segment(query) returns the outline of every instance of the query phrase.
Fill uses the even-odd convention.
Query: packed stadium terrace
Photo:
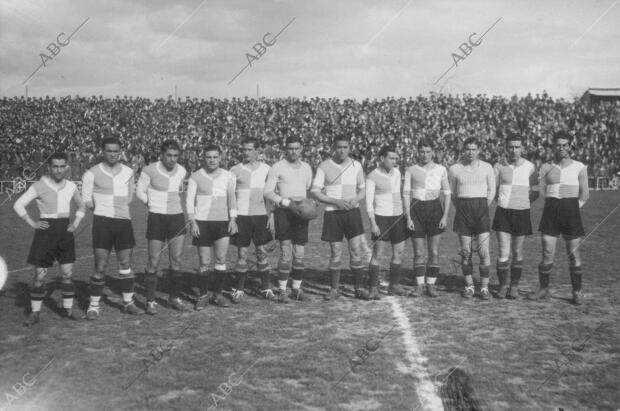
[[[219,99],[149,99],[134,97],[107,99],[96,97],[31,98],[17,97],[0,99],[0,180],[8,180],[37,168],[52,151],[62,150],[70,153],[73,179],[79,179],[83,171],[98,161],[99,142],[104,136],[118,135],[124,143],[123,161],[137,170],[157,158],[159,143],[165,139],[173,138],[181,142],[184,152],[181,162],[190,170],[198,169],[204,143],[215,142],[225,151],[230,166],[238,157],[239,141],[244,136],[256,137],[261,143],[264,160],[271,163],[280,158],[280,146],[288,135],[299,135],[306,141],[304,158],[314,167],[329,154],[332,138],[339,133],[353,136],[353,154],[367,170],[373,167],[378,147],[388,142],[395,144],[400,153],[402,167],[415,162],[415,145],[419,138],[432,139],[436,144],[437,161],[449,166],[459,158],[460,142],[471,135],[482,142],[482,158],[495,163],[503,154],[503,141],[507,133],[520,133],[527,148],[525,156],[538,166],[551,156],[550,139],[554,131],[564,128],[576,137],[573,157],[587,164],[590,177],[611,177],[620,171],[620,102],[592,105],[551,98],[545,92],[541,95],[509,98],[467,94],[458,96],[434,94],[412,98],[387,98],[379,100],[341,100],[333,98]],[[37,173],[45,172],[42,166]]]

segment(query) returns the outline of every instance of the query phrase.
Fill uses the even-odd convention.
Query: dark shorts
[[[321,240],[329,242],[342,242],[344,236],[348,240],[364,233],[364,228],[361,213],[359,207],[349,210],[342,210],[324,211],[323,226]]]
[[[47,268],[53,266],[55,260],[60,264],[67,264],[75,262],[75,246],[73,233],[67,231],[70,222],[68,218],[52,219],[44,219],[40,221],[46,221],[50,224],[49,228],[43,230],[39,229],[35,230],[33,239],[29,254],[27,259],[27,263],[39,267]]]
[[[268,216],[266,215],[245,216],[241,215],[237,217],[238,232],[231,240],[232,244],[238,247],[249,247],[252,241],[255,246],[264,245],[272,240],[272,236],[267,228]]]
[[[200,247],[211,247],[218,240],[222,238],[229,237],[228,227],[230,222],[226,221],[206,221],[196,220],[200,233],[200,237],[193,237],[192,245]]]
[[[279,241],[291,240],[296,245],[305,245],[308,241],[308,221],[299,218],[288,209],[282,208],[276,208],[274,212],[275,234],[276,239]]]
[[[186,232],[186,223],[183,213],[170,215],[154,213],[149,212],[147,220],[147,227],[146,238],[149,240],[166,241],[185,234]]]
[[[402,215],[398,216],[382,216],[376,215],[375,220],[380,230],[380,236],[372,236],[372,241],[389,241],[393,244],[396,244],[406,240],[408,236],[405,219]]]
[[[570,237],[581,237],[585,235],[580,213],[578,198],[567,198],[563,199],[551,198],[546,198],[542,215],[539,226],[539,231],[546,235],[557,236],[561,234]]]
[[[104,249],[109,251],[113,248],[117,251],[119,251],[133,248],[136,245],[131,220],[125,219],[113,218],[95,215],[93,218],[92,229],[92,236],[93,248],[98,249]]]
[[[478,235],[483,233],[490,232],[490,221],[488,204],[486,198],[458,198],[455,202],[455,216],[453,230],[460,235],[467,236]]]
[[[506,209],[498,206],[496,209],[492,225],[492,229],[496,231],[509,233],[515,236],[526,236],[532,234],[532,226],[530,216],[530,209],[524,209],[520,210],[514,209]]]
[[[410,214],[414,224],[414,232],[412,233],[412,237],[417,238],[424,238],[438,235],[444,232],[444,229],[439,228],[439,224],[443,215],[443,209],[439,197],[438,199],[427,201],[418,201],[413,204],[411,208]]]

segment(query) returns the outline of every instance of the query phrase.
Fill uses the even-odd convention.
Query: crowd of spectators
[[[300,135],[306,143],[304,157],[314,167],[330,153],[330,143],[336,134],[352,136],[353,156],[361,161],[366,169],[372,168],[380,145],[392,142],[400,152],[402,168],[415,162],[416,141],[423,138],[435,141],[438,162],[449,165],[458,160],[462,141],[471,135],[482,142],[482,158],[495,163],[503,154],[503,141],[509,132],[522,136],[526,149],[525,156],[538,165],[550,158],[552,133],[564,128],[575,137],[574,158],[588,164],[590,176],[610,177],[620,171],[620,103],[585,104],[577,100],[554,99],[544,94],[509,98],[494,96],[464,94],[459,96],[435,94],[413,98],[389,98],[357,101],[331,98],[221,99],[149,99],[137,97],[118,97],[111,99],[100,97],[27,98],[21,97],[3,98],[0,102],[0,180],[9,180],[21,175],[36,176],[45,170],[41,165],[52,151],[61,150],[70,153],[73,179],[79,179],[82,172],[99,161],[99,142],[104,137],[112,135],[120,137],[124,144],[123,160],[137,171],[157,158],[159,145],[165,139],[178,139],[184,150],[181,161],[190,171],[199,168],[203,148],[208,142],[222,146],[226,167],[238,160],[240,139],[247,135],[259,139],[265,161],[272,163],[280,158],[282,144],[288,135]]]

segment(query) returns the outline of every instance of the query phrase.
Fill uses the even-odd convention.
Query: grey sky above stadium
[[[291,1],[140,0],[132,1],[58,1],[0,0],[0,96],[24,95],[24,81],[42,63],[41,52],[51,57],[27,82],[29,96],[102,95],[109,97],[122,95],[156,98],[172,95],[177,84],[179,97],[256,97],[258,84],[261,97],[295,96],[353,98],[409,97],[436,91],[510,96],[546,91],[553,97],[573,98],[589,87],[620,87],[620,0],[484,1],[349,0]],[[437,79],[454,64],[453,53],[464,56],[458,47],[474,33],[474,42],[499,19],[478,45],[436,84]],[[246,53],[257,56],[252,47],[266,36],[267,42],[293,20],[270,47],[229,85],[230,80],[249,62]],[[61,42],[85,20],[89,19],[55,57],[46,48],[62,31]]]

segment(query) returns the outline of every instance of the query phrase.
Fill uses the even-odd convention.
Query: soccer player
[[[243,158],[242,162],[232,167],[230,171],[236,177],[236,200],[239,215],[237,219],[238,233],[232,239],[233,244],[238,247],[238,255],[236,267],[236,286],[232,294],[232,303],[239,303],[244,295],[244,288],[248,270],[248,248],[253,240],[255,249],[257,269],[260,275],[262,284],[261,295],[266,299],[271,300],[275,299],[270,282],[270,266],[267,258],[268,254],[265,245],[272,240],[273,220],[273,214],[270,206],[268,211],[264,199],[263,192],[268,172],[271,167],[258,160],[258,143],[256,139],[250,138],[244,138],[241,143]]]
[[[532,163],[522,157],[523,147],[521,138],[513,134],[506,139],[507,155],[506,161],[498,162],[494,167],[497,185],[497,206],[491,229],[496,230],[499,247],[499,254],[497,262],[497,274],[500,286],[497,295],[499,299],[507,298],[518,299],[518,288],[523,266],[523,247],[525,236],[533,234],[530,217],[530,205],[539,196],[536,168]],[[509,262],[512,249],[512,263]]]
[[[582,224],[580,210],[588,199],[589,194],[587,168],[584,164],[571,158],[571,136],[562,131],[555,134],[554,139],[554,153],[555,159],[542,165],[540,171],[540,190],[546,198],[539,228],[542,235],[542,261],[539,266],[539,277],[540,287],[538,291],[529,297],[534,300],[549,298],[549,280],[553,266],[557,240],[560,234],[564,237],[567,254],[569,258],[569,269],[572,286],[572,304],[581,305],[583,301],[582,284],[582,267],[579,247],[585,233]]]
[[[102,140],[101,145],[103,152],[103,161],[86,171],[82,178],[82,198],[87,208],[93,209],[92,237],[95,265],[95,271],[90,280],[90,303],[87,309],[86,318],[90,320],[98,319],[100,312],[100,299],[105,283],[104,277],[110,250],[115,249],[118,266],[118,271],[123,303],[123,312],[133,315],[138,315],[144,313],[134,304],[134,277],[130,265],[132,253],[135,241],[128,204],[132,201],[135,188],[134,174],[131,168],[120,163],[121,147],[120,139],[114,137],[107,137]]]
[[[474,285],[472,276],[473,268],[471,260],[472,256],[472,240],[475,236],[477,243],[477,249],[480,260],[479,269],[481,280],[480,299],[487,300],[491,297],[488,289],[490,266],[489,239],[490,235],[490,227],[489,206],[494,199],[496,191],[495,175],[491,165],[479,159],[479,143],[475,138],[471,137],[465,140],[463,144],[464,153],[462,159],[457,163],[451,166],[449,170],[449,179],[456,212],[453,230],[458,233],[460,245],[461,265],[466,284],[463,293],[463,297],[472,298],[475,293]]]
[[[182,285],[181,262],[184,246],[184,240],[187,226],[182,209],[180,191],[187,172],[185,168],[177,163],[181,149],[175,140],[165,140],[161,146],[161,160],[153,163],[142,169],[136,188],[136,196],[148,206],[149,211],[147,221],[148,261],[145,273],[146,313],[152,315],[157,314],[155,295],[157,284],[157,271],[164,244],[168,240],[168,246],[170,269],[170,285],[168,302],[171,307],[180,311],[186,311],[190,308],[181,301],[179,297]]]
[[[47,273],[47,269],[53,265],[54,261],[58,261],[62,275],[61,285],[63,312],[63,316],[75,320],[79,319],[72,310],[75,288],[72,280],[73,264],[75,260],[75,249],[73,232],[77,229],[85,213],[85,206],[74,183],[65,179],[68,156],[64,153],[53,153],[48,160],[48,176],[44,176],[30,187],[14,204],[14,211],[35,230],[34,236],[27,261],[34,266],[34,273],[33,284],[30,290],[31,304],[31,312],[24,325],[31,326],[39,322],[40,312],[42,301],[46,294],[44,279]],[[35,199],[39,210],[39,221],[33,220],[27,213],[26,206]],[[74,221],[70,222],[70,207],[72,200],[77,206]]]
[[[326,204],[323,221],[322,240],[330,243],[331,255],[329,266],[331,281],[331,287],[329,292],[325,297],[326,301],[336,300],[339,296],[339,286],[341,270],[342,248],[343,236],[348,240],[350,260],[350,265],[354,281],[355,298],[367,298],[366,292],[361,287],[363,279],[362,246],[362,239],[364,235],[364,228],[359,203],[365,197],[365,182],[363,170],[360,163],[350,158],[350,139],[341,134],[334,139],[334,153],[331,159],[323,161],[318,168],[313,183],[311,193],[317,200]]]
[[[199,311],[203,309],[210,303],[226,308],[229,304],[222,294],[223,287],[227,277],[226,256],[229,244],[229,237],[237,232],[237,214],[235,194],[235,176],[227,170],[220,168],[221,150],[218,146],[210,145],[205,148],[205,161],[203,167],[191,174],[188,183],[186,200],[188,217],[191,223],[191,232],[193,236],[192,244],[196,246],[199,254],[199,282],[200,296],[195,305],[195,310]],[[212,250],[214,257],[214,272],[209,274]]]
[[[268,174],[264,190],[265,199],[277,205],[274,214],[275,236],[280,243],[281,253],[278,264],[279,284],[276,297],[278,302],[287,303],[289,299],[286,292],[289,276],[292,277],[292,285],[291,298],[295,300],[304,300],[304,295],[301,288],[304,269],[304,260],[305,245],[308,241],[308,221],[301,219],[291,211],[296,205],[295,201],[305,199],[312,182],[312,171],[308,163],[301,160],[302,142],[298,136],[291,136],[286,139],[284,159],[277,162],[272,166]]]
[[[447,222],[450,206],[450,189],[447,172],[445,167],[434,162],[434,147],[432,141],[422,140],[418,144],[418,158],[419,164],[411,166],[406,170],[404,179],[403,198],[404,210],[407,222],[407,227],[412,233],[414,253],[414,274],[416,278],[416,286],[410,294],[413,298],[423,295],[426,279],[426,293],[431,297],[438,297],[435,284],[439,271],[439,253],[440,235],[444,232]],[[424,255],[428,249],[428,261]]]
[[[401,189],[401,174],[397,166],[398,155],[394,146],[384,145],[378,153],[379,161],[378,167],[373,170],[366,178],[366,207],[371,226],[372,239],[374,243],[371,259],[369,265],[369,290],[367,298],[371,300],[380,298],[378,289],[379,283],[379,256],[383,254],[383,242],[390,242],[392,246],[392,257],[390,265],[390,270],[388,294],[393,295],[406,295],[405,291],[400,285],[402,273],[402,258],[407,237],[406,224],[403,215],[403,207]]]

